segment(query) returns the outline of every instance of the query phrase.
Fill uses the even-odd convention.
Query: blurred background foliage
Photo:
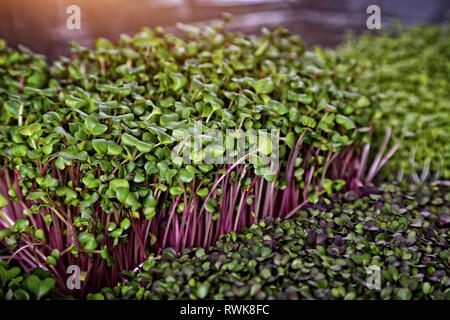
[[[66,56],[70,55],[70,42],[75,41],[85,46],[92,47],[93,41],[100,36],[116,41],[122,33],[134,34],[144,27],[166,26],[170,32],[176,32],[175,24],[179,22],[184,23],[206,21],[217,18],[225,11],[234,14],[233,22],[228,26],[231,31],[239,31],[247,33],[259,33],[262,26],[273,29],[281,25],[300,35],[308,46],[321,45],[334,46],[341,42],[346,30],[352,30],[358,33],[366,31],[367,7],[374,4],[381,8],[382,29],[393,18],[397,19],[405,25],[443,23],[448,17],[450,2],[446,0],[431,0],[427,1],[413,0],[344,0],[340,1],[320,0],[147,0],[102,0],[98,1],[82,0],[42,0],[38,1],[22,0],[0,1],[0,38],[6,39],[10,46],[24,45],[39,53],[44,54],[52,61],[60,55]],[[66,26],[68,15],[65,8],[74,4],[81,7],[81,30],[68,30]]]

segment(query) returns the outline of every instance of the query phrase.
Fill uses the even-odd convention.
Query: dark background
[[[234,21],[228,26],[231,30],[249,33],[258,33],[262,26],[272,29],[281,25],[300,35],[309,47],[318,44],[329,46],[338,44],[347,30],[352,30],[358,33],[366,31],[367,7],[372,4],[378,5],[381,9],[382,28],[386,28],[392,18],[398,19],[407,25],[441,23],[449,20],[450,0],[300,0],[126,0],[0,0],[0,38],[5,38],[10,46],[24,45],[39,53],[46,54],[51,61],[61,55],[70,56],[70,42],[74,40],[85,46],[91,46],[95,38],[104,37],[114,40],[122,33],[132,34],[138,31],[144,26],[166,26],[169,31],[174,31],[173,25],[178,22],[198,22],[218,18],[223,11],[234,14]],[[81,7],[81,30],[67,30],[66,25],[67,15],[66,8],[73,3]]]

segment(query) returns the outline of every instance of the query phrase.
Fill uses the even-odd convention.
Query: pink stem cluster
[[[115,262],[112,267],[107,267],[107,261],[97,253],[84,252],[77,240],[77,230],[72,219],[80,214],[79,208],[70,206],[54,206],[65,217],[67,224],[61,220],[55,212],[48,207],[43,206],[38,214],[23,214],[34,203],[24,199],[18,186],[19,173],[15,170],[12,176],[6,169],[0,171],[0,193],[8,198],[8,191],[14,183],[19,202],[10,201],[8,205],[2,209],[3,214],[0,218],[0,227],[10,228],[18,218],[27,218],[34,229],[43,229],[48,242],[43,242],[28,234],[23,234],[16,248],[11,253],[26,271],[36,267],[51,270],[63,294],[74,294],[66,285],[66,268],[70,265],[78,265],[85,274],[81,292],[74,292],[76,296],[82,297],[105,286],[113,286],[120,278],[120,271],[133,269],[145,260],[150,252],[158,252],[167,247],[172,247],[177,251],[193,247],[210,247],[223,235],[232,231],[241,232],[243,227],[247,227],[267,217],[278,218],[288,218],[296,214],[308,201],[308,195],[313,191],[320,192],[324,177],[346,180],[346,189],[358,192],[361,186],[369,185],[376,174],[397,149],[398,144],[385,154],[390,134],[388,130],[384,141],[366,176],[370,145],[363,146],[362,152],[357,154],[355,146],[349,146],[333,154],[323,155],[320,147],[303,147],[303,134],[298,140],[286,163],[280,170],[285,170],[286,183],[284,189],[277,188],[277,180],[270,182],[256,175],[243,163],[249,154],[228,167],[223,167],[227,172],[218,175],[207,197],[203,199],[195,194],[200,182],[197,178],[187,185],[180,182],[184,190],[183,194],[173,199],[168,191],[153,190],[158,204],[170,202],[170,205],[160,210],[151,220],[134,218],[127,234],[128,240],[114,246],[105,229],[102,245],[106,245]],[[95,203],[95,219],[99,219],[104,226],[108,225],[114,215],[103,212],[99,203]],[[49,266],[46,262],[46,258],[55,247],[63,253],[56,266]],[[304,172],[302,179],[303,187],[299,186],[299,181],[294,174],[296,161],[299,156],[302,160],[301,167]],[[217,209],[214,213],[206,211],[206,203],[211,197],[217,201]],[[321,174],[318,173],[315,164],[319,155],[324,156],[325,160]],[[247,188],[242,188],[242,181],[246,178],[250,178],[251,183]],[[44,218],[47,214],[52,216],[52,224],[48,227]],[[78,248],[78,255],[70,254],[69,249],[75,246]],[[182,201],[185,206],[182,213],[177,212],[177,207]],[[151,235],[156,236],[156,243],[151,243],[150,239]],[[61,172],[56,172],[53,176],[61,178]]]

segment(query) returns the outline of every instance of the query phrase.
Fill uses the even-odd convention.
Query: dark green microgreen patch
[[[106,299],[329,299],[353,300],[358,299],[450,299],[450,259],[448,246],[450,219],[450,208],[447,203],[434,204],[449,197],[447,187],[432,186],[428,187],[384,185],[381,189],[362,188],[360,197],[350,193],[323,197],[317,204],[305,206],[297,218],[283,220],[263,219],[239,235],[233,232],[221,237],[215,246],[204,249],[186,249],[176,256],[174,251],[167,249],[162,256],[154,256],[144,262],[143,269],[126,273],[126,280],[114,288],[104,288],[100,294]],[[368,285],[369,267],[379,267],[379,288],[373,288]]]

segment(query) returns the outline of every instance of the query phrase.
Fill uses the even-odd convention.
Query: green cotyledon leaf
[[[127,133],[125,133],[121,135],[121,139],[124,144],[128,146],[137,148],[140,152],[146,153],[151,151],[153,148],[154,144],[150,143],[144,142],[138,139]]]

